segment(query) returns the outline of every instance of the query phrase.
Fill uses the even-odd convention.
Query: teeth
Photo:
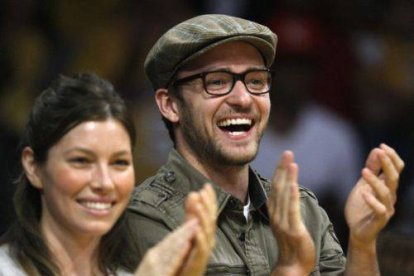
[[[84,202],[83,205],[88,208],[90,209],[101,210],[105,210],[110,209],[112,204],[111,203],[93,202]]]
[[[236,131],[234,132],[229,132],[229,134],[233,136],[237,136],[245,133],[240,131]]]
[[[252,120],[251,119],[243,118],[239,118],[237,119],[227,119],[220,122],[219,122],[218,126],[221,127],[226,127],[232,125],[250,125],[252,124]]]

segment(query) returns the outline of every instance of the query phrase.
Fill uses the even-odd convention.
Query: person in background
[[[194,240],[204,240],[214,245],[214,239],[206,239],[204,227],[214,232],[216,207],[215,194],[211,186],[206,184],[200,191],[190,194],[187,201],[187,221],[158,245],[150,250],[138,268],[128,266],[128,255],[123,254],[130,244],[124,221],[124,210],[128,203],[134,184],[133,150],[135,143],[135,128],[124,102],[110,83],[93,74],[79,74],[73,77],[62,76],[52,83],[35,101],[20,144],[21,162],[22,171],[17,181],[17,190],[14,198],[17,220],[0,240],[0,275],[133,275],[175,275],[179,273],[186,275],[201,275],[209,254],[208,246],[202,253],[194,244]]]
[[[404,164],[395,151],[384,143],[372,150],[368,157],[360,178],[347,199],[346,216],[350,230],[348,256],[347,262],[333,230],[332,225],[324,210],[320,207],[313,193],[298,185],[298,168],[292,151],[284,151],[271,181],[266,180],[250,167],[250,163],[255,157],[269,117],[272,74],[269,70],[275,55],[277,37],[269,28],[251,21],[226,15],[210,14],[195,17],[180,23],[163,34],[148,53],[145,63],[145,69],[155,91],[155,99],[174,145],[167,162],[159,171],[136,188],[128,209],[128,223],[136,236],[137,259],[142,258],[148,249],[179,226],[185,219],[185,208],[184,199],[190,192],[198,189],[207,181],[212,183],[217,195],[218,209],[216,244],[209,261],[206,273],[212,275],[336,275],[345,272],[349,275],[379,275],[375,246],[378,235],[393,214],[399,176]]]

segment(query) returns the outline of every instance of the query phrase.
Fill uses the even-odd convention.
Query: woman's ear
[[[39,170],[38,165],[35,161],[34,154],[33,150],[29,147],[25,147],[22,152],[21,160],[23,168],[25,172],[26,177],[28,178],[30,182],[35,188],[42,189],[43,187],[43,183],[42,183]]]
[[[168,90],[164,88],[161,88],[156,91],[155,95],[155,99],[161,114],[164,117],[173,123],[175,123],[179,122],[179,114],[178,105],[176,101],[171,95],[168,91]]]

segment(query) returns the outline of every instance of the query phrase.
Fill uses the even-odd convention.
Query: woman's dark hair
[[[86,121],[102,121],[112,118],[120,122],[125,128],[129,135],[133,149],[136,137],[135,128],[124,101],[110,83],[94,74],[84,73],[71,77],[61,76],[56,80],[36,99],[19,145],[20,154],[25,147],[30,147],[34,153],[34,159],[37,164],[44,164],[47,160],[49,149],[57,143],[65,134],[78,125]],[[16,213],[16,221],[2,238],[1,243],[8,243],[13,255],[20,263],[28,274],[53,275],[59,274],[59,270],[55,261],[43,238],[40,227],[41,209],[41,192],[32,186],[21,167],[21,172],[16,182],[17,186],[14,198],[14,205]],[[101,271],[114,271],[121,265],[120,254],[130,244],[125,240],[124,229],[124,218],[122,215],[115,225],[101,240],[99,251],[98,264]]]

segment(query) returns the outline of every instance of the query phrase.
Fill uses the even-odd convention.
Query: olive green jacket
[[[250,169],[249,178],[249,195],[251,200],[249,216],[247,222],[243,213],[243,206],[241,202],[213,183],[216,192],[219,211],[216,245],[209,260],[207,275],[269,275],[277,260],[279,251],[277,243],[272,233],[266,207],[266,199],[270,189],[269,182]],[[135,189],[128,208],[127,217],[134,237],[137,243],[137,252],[134,257],[139,261],[147,250],[158,242],[171,231],[183,223],[185,216],[184,202],[189,192],[198,190],[207,182],[211,182],[187,162],[176,150],[172,150],[167,163],[159,169],[156,175],[147,179]],[[315,243],[316,251],[316,265],[311,275],[338,275],[344,271],[345,259],[343,252],[333,231],[333,227],[325,212],[319,205],[314,195],[305,188],[300,188],[301,206],[302,217]]]

